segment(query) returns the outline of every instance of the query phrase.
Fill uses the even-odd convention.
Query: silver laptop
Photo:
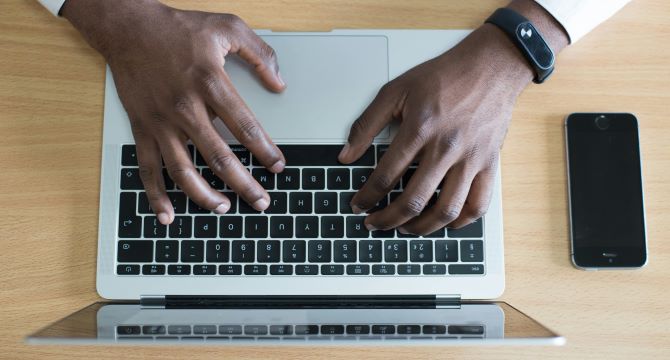
[[[404,235],[394,230],[369,232],[362,225],[363,216],[353,215],[348,202],[366,180],[398,130],[393,125],[382,131],[362,159],[346,167],[336,161],[352,123],[374,97],[381,86],[412,67],[439,54],[458,43],[470,32],[463,30],[337,30],[325,33],[281,33],[259,30],[259,35],[277,51],[283,77],[289,85],[282,95],[266,92],[247,66],[232,57],[225,66],[236,87],[287,159],[286,170],[277,176],[264,170],[217,119],[217,128],[255,178],[267,189],[271,196],[271,207],[263,213],[253,210],[214,176],[193,146],[189,145],[194,163],[213,188],[227,193],[233,201],[230,212],[220,216],[194,205],[166,176],[166,182],[176,215],[174,223],[165,228],[151,211],[139,177],[134,144],[127,116],[119,100],[108,68],[106,81],[97,276],[97,293],[109,300],[136,300],[136,305],[95,305],[75,316],[97,317],[98,335],[106,340],[145,334],[144,326],[164,326],[169,336],[170,325],[206,324],[220,334],[220,325],[206,319],[234,319],[246,335],[245,325],[291,325],[295,336],[297,325],[319,324],[318,336],[324,324],[339,324],[345,328],[359,320],[370,325],[369,336],[374,336],[372,325],[385,325],[418,324],[422,332],[404,335],[424,336],[423,326],[444,325],[447,332],[435,336],[467,335],[448,331],[471,323],[459,316],[468,315],[486,331],[474,334],[481,338],[501,338],[503,313],[515,312],[510,306],[494,304],[464,305],[471,300],[494,299],[502,294],[504,287],[503,241],[500,178],[498,174],[488,213],[476,222],[459,230],[443,229],[424,237]],[[291,304],[311,308],[326,304],[346,309],[348,300],[354,309],[364,304],[397,310],[374,310],[367,318],[340,310],[272,310],[278,313],[231,310],[257,300],[259,306],[282,307]],[[384,206],[398,195],[413,172],[411,167],[397,186],[378,206]],[[537,333],[525,336],[556,344],[558,337],[537,325]],[[181,306],[186,318],[170,319]],[[404,312],[398,310],[404,305],[425,310]],[[446,307],[451,310],[435,313],[424,308]],[[204,315],[209,309],[219,315]]]

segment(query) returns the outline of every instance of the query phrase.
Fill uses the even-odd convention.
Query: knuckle
[[[364,116],[360,116],[352,125],[350,135],[353,137],[362,136],[366,134],[366,131],[369,127],[369,122],[368,118]],[[349,139],[352,140],[354,139]]]
[[[223,20],[226,25],[233,31],[243,31],[247,29],[248,27],[242,18],[234,14],[224,14],[223,16]]]
[[[480,218],[485,215],[488,209],[488,204],[486,203],[479,203],[477,204],[470,204],[466,205],[466,207],[465,211],[469,217],[470,217],[474,220]]]
[[[260,50],[260,54],[262,58],[269,62],[272,67],[276,67],[275,66],[277,62],[277,56],[275,50],[270,46],[264,42],[263,41]]]
[[[216,173],[223,174],[235,166],[236,158],[232,152],[228,151],[216,151],[210,156],[209,161],[210,168]]]
[[[240,193],[247,201],[247,202],[252,203],[259,199],[263,198],[263,192],[260,188],[255,182],[250,182],[245,185],[242,189]]]
[[[217,73],[213,71],[207,70],[201,70],[199,77],[199,81],[203,89],[207,94],[212,95],[217,94],[218,91],[219,77]]]
[[[180,183],[187,181],[194,176],[194,171],[192,167],[182,164],[171,164],[167,166],[168,174],[175,182]]]
[[[384,194],[390,192],[395,184],[395,179],[385,174],[374,174],[370,176],[369,182],[372,188],[377,191]]]
[[[448,205],[446,206],[442,206],[438,207],[438,213],[437,215],[440,222],[447,224],[451,222],[457,218],[460,214],[460,208],[452,205]]]
[[[155,180],[155,176],[153,176],[157,173],[154,171],[153,167],[142,164],[139,164],[139,174],[140,178],[145,186],[153,184]]]
[[[192,106],[193,108],[192,102],[188,97],[182,96],[177,96],[174,100],[172,105],[172,109],[177,113],[182,114],[190,114],[192,111]]]
[[[424,197],[417,195],[413,195],[410,199],[400,204],[400,210],[403,215],[407,217],[414,217],[418,216],[422,212],[425,207],[426,203],[426,199]]]
[[[259,140],[262,136],[262,131],[260,127],[255,120],[250,117],[246,117],[238,120],[239,128],[238,140],[243,143],[251,143]]]
[[[166,117],[160,112],[156,111],[152,111],[149,115],[149,117],[152,121],[154,123],[159,126],[164,124],[166,121]]]
[[[423,144],[427,143],[432,136],[434,129],[433,122],[429,119],[424,119],[419,121],[415,128],[413,130],[413,134],[414,142],[418,144]]]
[[[393,94],[397,91],[398,87],[397,82],[395,81],[390,81],[385,84],[379,89],[378,93],[378,97],[382,97],[389,96]]]
[[[436,145],[440,152],[444,154],[449,152],[454,149],[458,147],[460,142],[458,135],[454,134],[447,134],[443,136],[441,136],[437,139],[437,143]]]

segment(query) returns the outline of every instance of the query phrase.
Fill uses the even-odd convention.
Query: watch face
[[[516,29],[516,36],[520,43],[526,48],[527,52],[534,62],[536,62],[537,66],[543,69],[548,69],[552,67],[554,62],[554,55],[552,51],[530,22],[521,22]]]

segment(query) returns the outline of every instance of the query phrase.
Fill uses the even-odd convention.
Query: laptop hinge
[[[461,295],[449,294],[440,294],[438,295],[309,295],[305,296],[297,295],[269,295],[265,296],[253,295],[248,296],[242,295],[205,295],[201,296],[175,295],[146,295],[140,297],[140,304],[142,308],[151,309],[163,309],[167,308],[174,309],[182,308],[195,309],[220,308],[265,308],[286,309],[309,308],[436,308],[440,309],[449,308],[459,308],[461,304]]]

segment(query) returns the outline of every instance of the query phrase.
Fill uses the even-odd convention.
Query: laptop
[[[219,343],[272,340],[287,343],[316,340],[368,342],[429,339],[433,343],[463,344],[473,340],[512,343],[562,344],[563,339],[505,303],[481,302],[501,296],[504,288],[503,238],[500,175],[497,176],[488,214],[462,229],[441,229],[425,237],[402,234],[394,230],[368,232],[362,224],[365,215],[353,215],[348,201],[360,189],[398,131],[394,123],[377,135],[374,144],[360,160],[346,167],[336,161],[352,123],[370,103],[382,85],[416,65],[442,53],[467,36],[468,30],[335,30],[328,32],[284,33],[258,29],[257,33],[276,51],[287,88],[282,94],[267,93],[246,64],[231,56],[224,66],[235,86],[287,159],[285,172],[276,175],[266,171],[217,119],[216,127],[244,165],[271,195],[271,205],[264,213],[253,210],[209,170],[195,146],[188,144],[193,162],[210,185],[230,197],[232,205],[228,214],[218,215],[202,209],[188,199],[166,175],[167,190],[175,210],[175,221],[167,227],[160,224],[151,210],[140,180],[132,134],[109,69],[106,78],[97,273],[97,292],[111,302],[91,306],[29,337],[31,342],[174,342],[210,340]],[[377,205],[383,208],[400,193],[415,169],[411,166],[390,194]]]

